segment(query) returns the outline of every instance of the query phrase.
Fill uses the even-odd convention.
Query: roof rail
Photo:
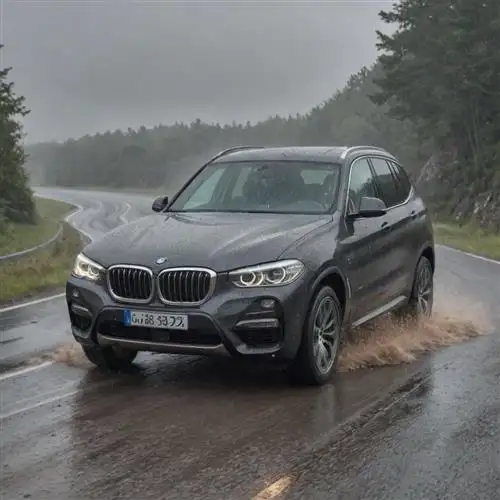
[[[234,146],[221,151],[211,158],[208,163],[210,163],[224,156],[233,152],[235,152],[250,149],[262,149],[265,147],[263,146]]]
[[[343,151],[341,155],[341,159],[345,159],[347,155],[360,149],[368,149],[382,151],[387,153],[387,151],[383,148],[375,146],[367,145],[358,145],[356,146],[348,147]]]

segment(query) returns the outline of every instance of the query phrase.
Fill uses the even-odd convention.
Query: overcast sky
[[[198,117],[208,122],[255,121],[276,114],[303,112],[327,99],[344,84],[349,75],[364,65],[370,65],[377,57],[375,28],[386,30],[377,15],[380,9],[390,9],[392,3],[378,0],[322,1],[204,1],[50,0],[3,0],[2,20],[3,66],[13,66],[12,74],[17,92],[26,96],[31,113],[24,121],[28,142],[76,137],[101,131],[193,120]]]

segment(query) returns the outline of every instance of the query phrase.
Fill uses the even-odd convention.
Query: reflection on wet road
[[[10,500],[21,498],[78,500],[109,499],[262,499],[266,498],[345,499],[447,499],[500,498],[500,351],[498,298],[500,266],[441,248],[438,255],[437,302],[481,303],[495,329],[490,335],[446,349],[412,364],[341,374],[326,387],[301,389],[288,386],[281,372],[240,365],[228,360],[141,354],[135,373],[104,376],[88,365],[76,351],[70,354],[71,366],[57,362],[33,371],[0,373],[1,463],[0,499]],[[51,337],[56,330],[65,343],[68,335],[62,302],[57,300],[0,314],[0,323],[6,335]],[[109,209],[94,209],[91,221],[78,214],[80,223],[97,236],[127,209],[130,220],[149,210],[150,199],[133,202],[121,195],[105,196]],[[77,201],[73,193],[61,193],[82,206],[99,201],[99,193],[83,193]],[[14,356],[29,352],[25,343]],[[2,345],[2,357],[10,360]]]

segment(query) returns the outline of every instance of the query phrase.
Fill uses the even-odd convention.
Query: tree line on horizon
[[[377,90],[373,80],[380,70],[376,64],[372,69],[364,68],[352,75],[345,86],[327,101],[311,110],[308,114],[285,117],[275,116],[256,124],[211,124],[196,120],[188,124],[162,125],[148,129],[141,127],[137,130],[107,132],[68,140],[60,144],[48,143],[37,144],[28,149],[31,159],[31,171],[40,170],[41,178],[47,184],[61,186],[107,187],[114,188],[151,188],[161,186],[176,188],[214,154],[225,148],[237,145],[327,145],[371,144],[387,148],[403,158],[407,164],[416,165],[426,157],[419,154],[414,127],[409,120],[402,121],[388,116],[389,106],[374,104],[369,95]]]
[[[384,147],[400,158],[413,177],[429,195],[435,209],[445,215],[468,217],[474,213],[486,213],[480,220],[500,231],[500,50],[500,2],[492,0],[403,0],[388,11],[381,11],[379,15],[385,23],[396,26],[396,31],[390,36],[377,31],[380,55],[372,67],[365,67],[350,77],[344,88],[308,113],[285,117],[275,116],[256,124],[210,124],[199,121],[131,130],[100,133],[58,143],[41,143],[26,148],[29,155],[27,166],[33,182],[59,186],[150,188],[163,186],[171,193],[195,170],[214,153],[234,145],[339,145],[368,144]]]

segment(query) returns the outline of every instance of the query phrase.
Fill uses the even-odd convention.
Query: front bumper
[[[299,280],[290,286],[246,290],[224,287],[216,292],[206,303],[196,307],[166,306],[155,299],[148,305],[122,304],[111,298],[105,286],[70,276],[66,288],[66,295],[73,336],[81,344],[117,345],[139,351],[146,351],[181,354],[226,355],[246,357],[270,357],[289,361],[294,358],[300,345],[307,304],[304,280]],[[188,314],[189,329],[185,331],[157,329],[145,327],[127,327],[123,325],[124,309],[168,312],[174,314]]]

